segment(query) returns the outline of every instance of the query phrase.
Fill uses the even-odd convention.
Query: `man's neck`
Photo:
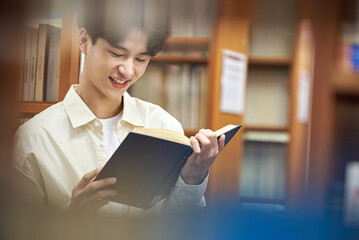
[[[114,101],[112,100],[107,98],[100,92],[95,88],[91,87],[87,84],[86,85],[86,81],[80,81],[80,83],[76,91],[77,91],[78,94],[93,113],[97,118],[102,119],[110,118],[115,116],[121,112],[123,108],[123,95],[118,101]]]

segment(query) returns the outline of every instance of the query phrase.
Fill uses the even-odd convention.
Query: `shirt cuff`
[[[204,207],[205,203],[203,197],[207,186],[209,174],[208,173],[206,177],[201,184],[197,185],[189,185],[185,183],[181,177],[180,175],[178,179],[175,188],[172,194],[177,200],[185,205],[203,205]]]

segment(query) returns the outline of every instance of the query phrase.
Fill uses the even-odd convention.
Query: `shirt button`
[[[94,126],[97,127],[101,126],[100,125],[100,123],[96,121],[95,123],[94,121]]]

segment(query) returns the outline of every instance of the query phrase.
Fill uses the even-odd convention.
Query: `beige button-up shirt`
[[[102,124],[91,111],[76,92],[77,85],[73,85],[69,90],[64,100],[48,108],[28,121],[19,128],[15,136],[14,152],[15,168],[22,187],[22,191],[31,202],[42,204],[46,203],[59,208],[63,208],[69,205],[73,188],[77,185],[83,175],[105,164],[108,160],[107,150],[103,143],[103,137]],[[123,97],[124,104],[122,119],[118,122],[116,132],[121,143],[129,132],[136,127],[166,129],[184,133],[181,124],[169,114],[158,106],[132,97],[126,92]],[[153,209],[172,210],[190,209],[205,206],[205,201],[203,196],[207,185],[208,176],[201,185],[186,185],[180,177],[168,198],[157,205]],[[123,214],[143,211],[136,208],[111,202],[100,210],[102,211]]]

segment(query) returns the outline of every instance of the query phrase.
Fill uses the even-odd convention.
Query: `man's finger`
[[[220,152],[224,149],[225,145],[225,136],[226,135],[222,134],[219,139],[218,143],[219,151]]]
[[[116,183],[116,178],[112,177],[113,178],[107,178],[99,180],[97,180],[93,182],[86,186],[83,192],[84,194],[89,195],[90,195],[99,190],[102,188],[112,185]]]
[[[201,153],[201,149],[198,141],[195,137],[192,136],[190,139],[190,140],[192,147],[193,151],[195,154],[199,154]]]
[[[80,189],[82,189],[86,187],[90,182],[94,180],[94,179],[99,173],[101,169],[102,168],[97,168],[93,170],[92,171],[85,174],[82,178],[77,186]]]
[[[199,132],[203,134],[205,136],[211,141],[215,139],[216,137],[216,135],[212,130],[208,129],[201,129]]]
[[[200,132],[196,134],[195,137],[195,138],[199,141],[200,145],[202,151],[204,147],[208,147],[211,143],[210,140],[202,133]]]
[[[108,199],[116,196],[118,191],[110,189],[104,189],[106,190],[102,190],[95,193],[88,198],[87,198],[86,202],[89,203],[95,203],[101,200]]]

